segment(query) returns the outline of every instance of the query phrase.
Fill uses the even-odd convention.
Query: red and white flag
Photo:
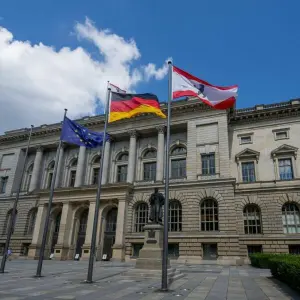
[[[189,96],[193,96],[197,97],[202,101],[208,105],[216,109],[227,109],[233,106],[235,103],[237,95],[238,87],[237,85],[227,87],[223,87],[215,86],[188,73],[174,66],[173,65],[172,81],[172,85],[173,99]]]
[[[117,86],[111,83],[109,83],[110,88],[112,92],[121,93],[126,94],[126,91],[121,89]]]

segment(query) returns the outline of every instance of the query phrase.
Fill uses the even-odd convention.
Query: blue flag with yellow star
[[[95,148],[99,146],[102,146],[103,142],[104,136],[103,132],[94,132],[82,126],[66,117],[65,117],[62,128],[61,139],[63,141],[80,146],[84,146],[87,148]],[[108,134],[106,134],[106,135],[106,140],[110,139]]]

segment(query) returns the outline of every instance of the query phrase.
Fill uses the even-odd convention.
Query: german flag
[[[161,111],[160,106],[158,99],[156,95],[147,93],[143,94],[129,94],[112,92],[110,108],[109,122],[113,122],[121,119],[130,118],[139,114],[146,113],[153,113],[162,118],[166,118],[165,114]]]

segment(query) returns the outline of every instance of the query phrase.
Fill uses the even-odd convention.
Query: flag
[[[102,145],[103,143],[103,138],[104,136],[102,132],[94,132],[69,119],[70,118],[65,117],[63,123],[61,135],[61,140],[69,143],[78,145],[79,146],[84,146],[87,148],[95,148]],[[110,136],[106,134],[106,139],[107,141],[109,137]]]
[[[121,89],[117,86],[111,83],[109,83],[109,84],[111,91],[111,92],[122,93],[126,93],[126,91]]]
[[[208,105],[216,109],[227,109],[233,106],[235,103],[237,95],[238,87],[237,85],[227,87],[223,87],[215,86],[188,73],[174,66],[173,65],[172,81],[172,85],[173,99],[174,99],[186,96],[193,96],[197,97],[202,101]]]
[[[158,99],[156,95],[147,93],[143,94],[128,94],[111,92],[111,97],[109,122],[112,122],[126,118],[130,118],[139,114],[146,113],[153,113],[162,118],[166,118],[165,114],[161,111],[160,106]]]

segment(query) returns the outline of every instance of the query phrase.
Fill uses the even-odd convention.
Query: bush
[[[295,289],[300,290],[300,257],[295,255],[284,255],[286,256],[282,256],[274,257],[269,260],[269,264],[272,275],[276,278],[286,283],[290,286]]]
[[[269,268],[270,259],[287,256],[285,255],[287,254],[280,254],[262,253],[254,253],[256,254],[252,254],[249,256],[251,264],[253,267],[262,268]]]

